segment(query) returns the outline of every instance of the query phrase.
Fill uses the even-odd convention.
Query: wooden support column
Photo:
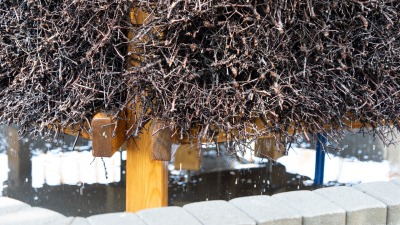
[[[163,154],[154,150],[159,146],[167,146],[166,141],[161,139],[157,140],[158,135],[153,135],[153,132],[157,130],[157,126],[152,125],[152,120],[144,128],[138,138],[130,138],[127,142],[126,178],[126,211],[131,212],[136,212],[143,209],[167,206],[168,204],[168,175],[167,162],[163,161],[157,161],[156,158],[169,158],[171,154]],[[147,14],[134,7],[130,14],[132,24],[143,24],[147,16]],[[128,120],[127,127],[129,128],[134,121],[135,115],[129,110],[127,110],[128,116]],[[172,137],[166,137],[170,132],[161,132],[162,136],[167,139]],[[131,61],[131,66],[138,66],[137,61]],[[129,51],[132,52],[132,46],[129,46]],[[129,32],[129,36],[132,38],[133,34]],[[137,59],[138,56],[132,56]],[[139,109],[141,107],[135,106]]]
[[[148,123],[143,131],[138,138],[128,140],[127,145],[126,186],[126,211],[131,212],[136,212],[143,209],[167,206],[168,204],[168,175],[167,162],[154,160],[152,155],[153,149],[153,130],[150,123]]]

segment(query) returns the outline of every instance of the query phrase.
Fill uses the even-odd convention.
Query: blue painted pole
[[[317,186],[321,186],[323,185],[324,173],[325,155],[325,153],[323,150],[322,144],[326,144],[327,141],[325,136],[321,134],[318,134],[318,136],[319,142],[317,139],[316,148],[316,159],[315,172],[314,185]]]

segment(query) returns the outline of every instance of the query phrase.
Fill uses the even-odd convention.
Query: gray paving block
[[[0,216],[5,214],[15,212],[20,210],[24,210],[30,208],[30,205],[14,199],[6,197],[0,197]]]
[[[35,207],[34,207],[26,209],[3,215],[0,216],[0,224],[3,225],[37,225],[52,224],[52,222],[65,218],[66,217],[61,214],[47,209]]]
[[[387,210],[387,206],[380,201],[354,188],[341,186],[343,187],[337,187],[323,188],[313,191],[328,199],[341,207],[346,210],[346,225],[377,225],[386,224]]]
[[[400,178],[396,178],[392,180],[390,181],[395,184],[400,186]]]
[[[289,207],[277,200],[269,196],[262,195],[264,196],[254,196],[237,198],[230,201],[229,202],[244,212],[257,222],[257,225],[302,225],[302,217],[299,212]]]
[[[86,218],[81,217],[77,217],[68,225],[90,225],[90,224]]]
[[[353,187],[377,199],[386,204],[388,208],[387,219],[387,224],[400,224],[400,186],[397,185],[391,182],[373,182],[371,183],[365,183],[354,185]]]
[[[76,217],[67,217],[65,218],[59,219],[55,221],[51,221],[51,223],[50,221],[51,225],[71,225],[71,224],[75,218]]]
[[[210,201],[194,203],[188,204],[182,207],[186,210],[200,221],[202,224],[207,225],[254,225],[257,223],[246,214],[231,204],[225,201],[219,200],[214,201]]]
[[[55,225],[90,225],[86,218],[80,217],[68,217],[66,218],[61,219],[54,221],[52,221],[48,224]]]
[[[88,221],[90,225],[141,225],[147,225],[135,214],[126,212],[124,213],[114,213],[102,214],[88,217],[87,220]]]
[[[303,219],[303,225],[340,225],[344,225],[346,221],[346,211],[337,205],[333,203],[329,200],[317,194],[310,191],[294,191],[290,192],[280,193],[272,196],[272,198],[276,199],[298,211],[302,215]]]
[[[139,211],[136,213],[146,224],[151,225],[189,225],[187,224],[194,225],[201,225],[201,223],[193,216],[181,207],[164,207],[162,208],[148,209]]]

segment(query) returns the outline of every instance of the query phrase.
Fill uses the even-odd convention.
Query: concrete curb
[[[387,206],[380,201],[354,188],[347,187],[341,186],[343,187],[335,187],[325,188],[319,189],[314,192],[328,199],[342,208],[346,210],[346,225],[357,225],[361,224],[366,225],[371,225],[386,224],[387,210]]]
[[[280,193],[272,196],[272,197],[284,203],[287,207],[291,207],[297,211],[302,215],[303,219],[303,225],[318,225],[322,224],[331,225],[346,225],[346,211],[342,208],[322,196],[315,193],[311,191],[295,191],[291,192]]]
[[[184,209],[181,207],[170,206],[172,207],[166,207],[154,209],[141,210],[136,213],[145,223],[153,225],[184,225],[188,224],[195,225],[201,225],[200,221],[199,221],[192,215]],[[180,215],[178,216],[172,216],[170,215]]]
[[[210,201],[194,203],[188,204],[182,207],[198,219],[202,224],[207,225],[219,225],[223,224],[242,225],[256,225],[256,222],[246,214],[237,208],[233,205],[225,201],[219,200]]]
[[[188,204],[182,207],[167,207],[142,210],[136,213],[113,213],[97,215],[86,218],[78,217],[66,217],[54,211],[30,206],[20,201],[0,196],[0,225],[7,225],[111,225],[126,225],[130,224],[141,225],[198,225],[203,224],[210,225],[217,224],[234,225],[238,224],[245,225],[269,225],[332,224],[336,225],[345,224],[353,225],[358,224],[368,224],[372,225],[385,224],[395,225],[400,223],[400,180],[394,180],[389,182],[378,182],[358,184],[351,187],[333,187],[320,189],[313,191],[297,191],[282,193],[271,196],[254,196],[237,198],[228,202],[219,200],[194,203]]]
[[[293,209],[288,207],[284,204],[277,200],[269,196],[251,196],[247,197],[243,197],[234,199],[228,202],[244,212],[256,221],[258,225],[302,225],[302,217],[300,213]]]
[[[388,210],[387,217],[387,224],[400,224],[400,187],[392,182],[374,182],[372,183],[364,183],[353,186],[353,188],[357,189],[377,199],[387,205]]]

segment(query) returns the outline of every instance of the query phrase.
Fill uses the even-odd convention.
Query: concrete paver
[[[30,208],[30,205],[14,199],[6,197],[0,197],[0,216],[6,214],[18,211],[23,210]]]
[[[97,215],[86,218],[90,225],[132,225],[130,224],[139,225],[147,225],[135,214],[126,212],[124,213],[110,213]]]
[[[337,205],[333,203],[329,200],[317,194],[310,191],[293,191],[273,195],[272,197],[280,201],[290,207],[298,211],[303,217],[303,225],[319,225],[323,224],[328,225],[345,225],[346,219],[346,211]]]
[[[289,207],[277,200],[269,196],[262,195],[264,196],[256,196],[242,197],[234,199],[228,202],[244,212],[257,222],[257,225],[302,225],[302,217],[299,212]]]
[[[136,213],[143,221],[149,225],[189,225],[187,224],[194,225],[201,225],[201,223],[193,216],[181,207],[177,207],[171,206],[172,207],[167,207],[152,209],[141,210]]]
[[[256,225],[256,222],[252,219],[246,214],[234,206],[225,201],[219,200],[210,201],[194,203],[188,204],[182,207],[186,210],[200,221],[203,225],[224,225],[222,224],[231,225]]]
[[[55,221],[65,218],[66,217],[61,214],[47,209],[37,207],[34,207],[18,211],[0,216],[0,224],[3,225],[45,225],[50,224]]]
[[[395,184],[400,186],[400,178],[396,178],[392,180],[390,181]]]
[[[392,182],[374,182],[370,183],[363,183],[355,185],[353,187],[377,199],[387,205],[388,209],[387,218],[387,224],[400,224],[400,187]]]
[[[74,218],[74,219],[70,225],[90,225],[90,224],[86,218],[81,217],[78,217]]]
[[[314,192],[328,199],[341,207],[346,210],[346,225],[373,225],[386,224],[387,210],[387,206],[380,201],[354,188],[342,186],[340,187],[335,187],[323,188],[315,190]]]
[[[54,221],[48,222],[52,224],[50,225],[71,225],[71,224],[75,218],[76,217],[65,217],[67,218],[62,218]]]

